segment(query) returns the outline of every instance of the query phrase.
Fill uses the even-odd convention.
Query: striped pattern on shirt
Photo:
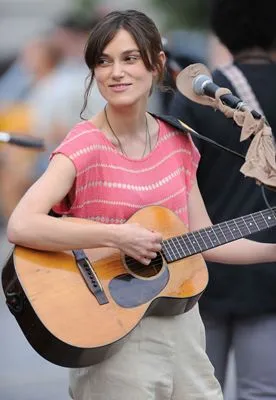
[[[141,159],[131,159],[121,154],[105,135],[89,121],[78,123],[69,133],[57,149],[52,153],[52,157],[59,152],[70,158],[76,169],[76,177],[75,182],[67,197],[53,208],[55,212],[81,218],[86,218],[105,223],[124,223],[136,210],[149,205],[161,205],[173,210],[188,226],[188,216],[187,207],[188,199],[195,177],[200,156],[189,135],[179,131],[170,125],[158,119],[159,129],[157,144],[151,152]]]

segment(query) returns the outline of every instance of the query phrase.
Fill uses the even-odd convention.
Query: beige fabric
[[[109,359],[95,366],[70,371],[70,384],[74,400],[201,400],[223,400],[222,393],[219,385],[214,376],[214,370],[205,352],[205,336],[204,329],[197,305],[187,313],[171,317],[148,317],[143,320],[130,335],[128,340],[120,351]]]
[[[231,93],[230,89],[224,88],[219,89],[216,93],[216,99],[212,99],[206,96],[197,96],[194,92],[192,86],[193,79],[200,74],[211,76],[207,68],[201,64],[193,64],[181,71],[177,78],[177,87],[180,92],[191,100],[204,105],[208,105],[219,110],[228,118],[233,118],[236,123],[242,128],[240,140],[242,141],[247,139],[253,135],[253,139],[246,154],[245,161],[240,170],[244,175],[255,179],[259,185],[261,183],[274,188],[276,187],[276,153],[274,140],[271,129],[266,122],[264,117],[260,120],[254,119],[249,109],[243,111],[239,110],[235,110],[223,104],[220,98],[223,94]]]
[[[193,89],[193,80],[199,75],[208,75],[212,80],[211,74],[207,67],[199,63],[189,65],[179,73],[176,79],[176,85],[179,91],[191,100],[200,104],[207,105],[214,107],[216,107],[216,100],[206,96],[200,96],[196,95]]]
[[[254,118],[249,110],[244,111],[234,110],[222,104],[218,97],[218,108],[229,118],[233,118],[237,125],[241,127],[241,132],[240,141],[243,141],[247,139],[251,136],[253,137],[246,155],[245,161],[240,170],[244,175],[255,179],[258,184],[262,183],[265,185],[276,188],[276,165],[275,144],[271,129],[265,122],[265,118],[258,120]]]

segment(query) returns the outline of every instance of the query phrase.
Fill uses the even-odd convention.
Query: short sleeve
[[[187,133],[187,140],[189,148],[190,159],[189,164],[190,173],[188,182],[187,183],[187,187],[189,194],[196,180],[196,176],[199,163],[200,159],[200,154],[196,146],[193,141],[190,133]]]
[[[62,154],[70,159],[73,163],[75,167],[76,171],[76,177],[78,177],[79,172],[84,169],[87,164],[88,151],[91,146],[91,134],[93,130],[92,126],[89,126],[89,123],[85,121],[77,124],[67,135],[58,147],[52,152],[50,156],[50,160],[57,154]],[[70,210],[75,198],[75,184],[74,184],[67,196],[58,204],[53,207],[53,211],[59,214],[69,214]]]
[[[69,132],[65,138],[57,148],[51,153],[50,158],[51,159],[57,154],[62,154],[69,158],[73,163],[75,167],[77,172],[82,169],[85,164],[85,157],[82,157],[83,154],[85,154],[85,150],[91,143],[89,142],[90,138],[87,134],[92,130],[87,126],[87,122],[84,123],[79,123]]]

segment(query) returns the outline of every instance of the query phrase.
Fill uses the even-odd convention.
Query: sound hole
[[[125,255],[124,259],[125,265],[129,272],[135,276],[142,278],[150,278],[154,277],[159,274],[163,266],[163,261],[162,257],[160,253],[158,253],[156,258],[151,260],[151,263],[147,266],[143,264],[142,264],[133,258],[126,255]]]

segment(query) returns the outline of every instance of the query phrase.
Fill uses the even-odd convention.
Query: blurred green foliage
[[[196,28],[203,29],[208,28],[209,8],[210,0],[146,0],[163,13],[165,17],[164,20],[166,28]],[[85,14],[91,7],[100,5],[102,0],[74,0],[76,10],[81,14]]]
[[[81,14],[85,14],[85,11],[98,4],[98,0],[74,0],[75,8]]]
[[[208,28],[209,12],[210,0],[151,0],[152,4],[158,7],[164,13],[165,17],[165,23],[167,28],[196,28],[203,29]]]

